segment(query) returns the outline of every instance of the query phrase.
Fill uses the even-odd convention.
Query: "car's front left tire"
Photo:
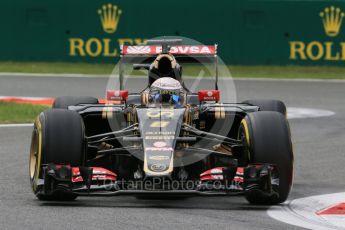
[[[260,111],[271,111],[278,112],[282,114],[286,117],[287,115],[287,110],[286,106],[283,102],[279,100],[263,99],[254,99],[250,100],[247,100],[241,103],[257,106],[258,106]]]
[[[267,197],[255,192],[246,194],[246,199],[253,204],[259,204],[272,205],[284,202],[287,199],[292,187],[293,173],[293,167],[294,157],[290,131],[288,122],[282,114],[278,112],[265,111],[261,112],[256,112],[250,113],[242,120],[240,128],[241,136],[243,138],[245,149],[244,153],[248,156],[248,160],[249,164],[270,164],[274,165],[278,168],[279,180],[279,186],[277,189],[278,197]]]

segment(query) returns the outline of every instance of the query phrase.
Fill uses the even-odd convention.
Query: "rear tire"
[[[93,97],[79,96],[63,96],[55,99],[55,100],[52,107],[55,108],[68,109],[68,106],[72,106],[80,104],[98,104],[98,99]]]
[[[260,204],[271,205],[281,203],[287,199],[292,187],[293,175],[293,160],[294,162],[293,150],[288,122],[284,116],[280,113],[276,112],[264,111],[266,112],[256,112],[250,113],[242,120],[240,129],[243,133],[239,135],[246,137],[245,138],[246,153],[248,153],[248,163],[264,163],[273,164],[278,167],[279,179],[280,180],[278,189],[279,197],[277,198],[268,198],[253,194],[246,195],[246,199],[253,204]]]
[[[273,111],[282,113],[285,117],[287,114],[287,110],[285,105],[282,101],[276,100],[257,99],[255,100],[247,100],[241,103],[257,106],[259,107],[260,111]]]
[[[49,163],[58,164],[67,164],[73,166],[83,166],[85,159],[85,152],[86,148],[84,130],[84,124],[82,118],[77,112],[63,109],[50,109],[41,113],[36,119],[32,136],[30,155],[30,180],[33,191],[39,200],[73,200],[77,197],[73,194],[65,192],[61,192],[50,195],[44,195],[40,192],[42,188],[38,184],[38,180],[42,178],[42,166]]]

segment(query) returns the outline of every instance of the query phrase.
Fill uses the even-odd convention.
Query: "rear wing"
[[[169,53],[176,55],[199,55],[203,56],[204,55],[209,56],[218,54],[217,53],[217,45],[180,45],[176,46],[171,46],[170,49]],[[124,55],[157,55],[163,52],[163,48],[162,46],[154,45],[147,45],[143,46],[122,46],[121,49],[121,54]]]
[[[120,47],[121,51],[121,58],[124,63],[149,63],[153,61],[159,54],[164,53],[169,53],[173,55],[178,62],[185,63],[193,63],[198,62],[213,63],[217,55],[217,45],[180,45],[170,46],[168,50],[164,51],[164,46],[160,45],[154,45],[132,46],[128,46],[124,45]]]
[[[161,40],[148,40],[146,45],[137,45],[133,46],[129,45],[121,45],[120,48],[121,52],[119,65],[120,85],[120,89],[123,90],[123,79],[124,73],[122,64],[148,64],[153,62],[159,54],[164,54],[168,53],[172,54],[175,58],[177,62],[182,63],[211,63],[215,65],[216,74],[215,89],[218,90],[218,67],[217,44],[211,45],[182,45],[182,39],[163,39]]]

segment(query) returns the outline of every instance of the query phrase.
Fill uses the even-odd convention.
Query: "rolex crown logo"
[[[101,21],[103,29],[106,33],[114,33],[117,29],[117,28],[122,11],[115,5],[113,5],[109,3],[110,4],[104,5],[103,5],[101,9],[98,10],[98,13],[100,16]]]
[[[328,36],[333,37],[337,36],[339,34],[342,22],[345,15],[344,12],[342,12],[340,8],[336,8],[333,6],[329,7],[327,7],[323,10],[325,11],[320,12],[320,16],[322,19],[325,32]]]

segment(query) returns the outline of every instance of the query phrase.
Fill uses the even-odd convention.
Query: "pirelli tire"
[[[77,112],[64,109],[50,109],[41,113],[37,118],[34,125],[34,129],[32,135],[32,139],[30,153],[30,160],[29,167],[30,181],[34,194],[41,200],[62,200],[66,201],[75,199],[76,195],[66,192],[60,192],[48,195],[42,193],[42,187],[38,182],[43,179],[42,174],[42,166],[50,163],[57,164],[65,164],[73,166],[80,166],[84,165],[86,148],[84,129],[84,124],[82,118]]]
[[[250,113],[242,120],[240,128],[241,136],[244,137],[245,154],[248,154],[248,163],[267,163],[276,165],[278,167],[279,179],[279,186],[278,191],[279,197],[269,198],[254,194],[246,195],[246,199],[253,204],[257,204],[272,205],[282,203],[287,199],[292,187],[293,177],[293,164],[294,160],[293,149],[288,121],[281,113],[269,111],[256,112]]]
[[[286,106],[283,102],[279,100],[261,99],[257,99],[253,100],[247,100],[241,103],[257,106],[258,106],[260,111],[273,111],[281,113],[286,117],[287,115],[287,110]]]
[[[80,104],[98,104],[98,99],[93,97],[83,96],[63,96],[61,97],[57,97],[54,102],[52,107],[55,108],[68,109],[68,106],[72,106]]]

